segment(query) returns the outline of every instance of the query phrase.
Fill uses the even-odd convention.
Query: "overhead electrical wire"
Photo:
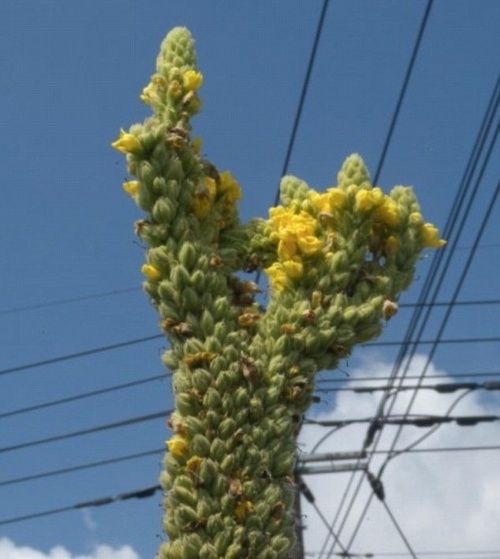
[[[43,445],[50,443],[104,431],[112,429],[119,428],[160,418],[165,418],[174,410],[164,410],[159,412],[134,417],[123,420],[117,422],[109,423],[85,429],[57,435],[7,446],[0,448],[0,454],[20,450],[26,448]]]
[[[374,479],[380,483],[381,475],[391,459],[411,451],[418,445],[434,433],[442,424],[436,424],[435,426],[422,436],[403,449],[393,453],[393,445],[389,451],[387,457],[383,463],[377,475]],[[375,493],[371,492],[360,515],[358,523],[356,525],[348,545],[351,546],[360,527],[360,524],[364,518]],[[458,396],[448,409],[444,416],[449,416],[449,415],[462,399],[468,395],[471,391],[468,391]],[[372,455],[377,451],[373,450]]]
[[[91,469],[155,455],[159,456],[166,451],[163,447],[151,450],[117,457],[54,470],[45,471],[10,479],[0,480],[0,487],[5,486],[34,481],[45,478],[63,475],[87,469]],[[411,442],[411,448],[407,446],[403,449],[392,449],[370,450],[368,454],[379,455],[393,455],[401,453],[408,454],[422,454],[452,452],[475,452],[496,451],[500,451],[500,445],[473,445],[457,447],[436,447],[414,448],[414,445],[420,444],[421,440]],[[331,436],[330,432],[327,436]]]
[[[92,507],[102,506],[114,503],[114,502],[132,499],[137,499],[148,498],[152,496],[161,489],[161,485],[155,485],[143,489],[120,494],[115,496],[110,496],[87,501],[64,507],[57,508],[5,519],[0,519],[0,526],[34,519],[76,510]]]
[[[328,0],[324,0],[316,28],[313,44],[308,63],[297,108],[296,111],[284,161],[280,176],[285,176],[288,172],[289,165],[296,138],[297,133],[301,118],[314,66],[317,54],[318,47],[322,33],[328,6]],[[274,202],[274,206],[278,205],[280,196],[279,188],[277,188]]]
[[[5,309],[0,309],[0,317],[6,315],[25,312],[80,302],[96,299],[111,297],[119,295],[143,291],[140,286],[132,287],[101,292],[67,298],[53,300],[45,302]],[[499,304],[500,300],[493,300],[463,301],[456,301],[455,306],[470,305],[482,305]],[[494,248],[499,248],[500,244],[491,243],[487,244],[481,244],[477,249]],[[398,308],[411,308],[416,306],[416,303],[400,303]],[[469,246],[459,246],[456,250],[470,250]],[[445,306],[450,303],[445,302],[437,302],[434,306]]]
[[[20,372],[47,365],[51,365],[57,363],[69,360],[80,358],[99,353],[123,348],[128,346],[147,342],[160,339],[164,339],[164,335],[158,334],[134,339],[126,341],[81,351],[56,357],[7,368],[0,370],[0,376]]]
[[[456,298],[462,286],[471,264],[474,253],[474,248],[479,242],[483,234],[496,202],[500,186],[500,182],[496,188],[487,209],[474,243],[459,281],[454,291],[452,300]],[[497,127],[492,140],[484,158],[482,167],[475,182],[473,193],[468,203],[461,223],[463,223],[469,212],[476,193],[487,165],[498,136],[499,125]],[[483,120],[485,127],[481,127],[482,132],[479,136],[483,140],[476,144],[482,147],[488,134],[493,118],[494,113],[498,105],[498,91],[499,81],[498,79],[492,99],[496,101],[490,104],[489,108],[493,105],[494,109],[492,113],[486,112],[492,116]],[[438,344],[442,343],[441,337],[451,312],[452,306],[449,306],[446,315],[442,322],[438,339],[433,345],[425,366],[421,375],[422,380],[433,356],[436,348]],[[437,283],[437,287],[434,291],[434,298],[436,298],[438,290],[441,285],[450,262],[451,255],[453,254],[453,248],[448,253],[448,259]],[[479,158],[482,152],[482,148],[478,150],[474,149],[471,156],[474,162],[469,161],[468,169],[475,170]],[[351,545],[358,531],[367,508],[367,505],[362,513],[349,543]],[[464,184],[470,184],[472,177],[472,172],[471,172],[468,179]],[[409,410],[416,396],[416,391],[413,397],[410,401]],[[409,367],[409,361],[407,358],[405,373]],[[372,494],[369,495],[368,505],[372,498]],[[454,241],[454,247],[458,241],[458,237]],[[421,328],[419,334],[420,336],[424,328]],[[404,380],[404,372],[400,381]],[[376,444],[380,438],[380,431],[379,434]],[[396,433],[396,441],[399,434]],[[459,228],[462,230],[463,225]],[[454,223],[458,223],[457,219]]]
[[[151,450],[103,460],[93,462],[59,469],[42,472],[4,480],[0,480],[0,487],[5,486],[29,482],[37,480],[75,472],[118,463],[126,461],[160,454],[161,452],[165,452],[165,448],[161,449]]]
[[[419,28],[412,52],[407,68],[402,85],[391,120],[382,150],[378,165],[373,180],[373,184],[378,184],[381,172],[385,159],[393,134],[399,115],[402,104],[405,97],[408,86],[418,54],[422,40],[425,31],[432,6],[433,0],[428,0]]]
[[[23,312],[53,307],[77,302],[81,302],[96,299],[136,292],[141,291],[141,287],[132,287],[134,288],[115,289],[115,290],[96,293],[87,295],[83,295],[74,297],[48,301],[44,303],[38,303],[5,309],[0,309],[0,317],[7,315]]]
[[[468,181],[464,180],[459,190],[459,194],[456,198],[456,202],[450,216],[446,230],[452,231],[456,221],[454,217],[455,212],[455,208],[460,208],[463,202],[463,196],[464,188],[462,188]],[[402,364],[408,349],[408,344],[405,344],[400,350],[396,364],[391,373],[391,380],[388,384],[388,390],[394,381]],[[422,303],[426,302],[427,293],[430,291],[430,284],[434,277],[431,268],[418,303]],[[344,492],[343,498],[333,521],[333,526],[336,523],[345,499],[354,479],[354,472]],[[362,480],[360,480],[354,493],[354,495],[344,517],[341,528],[344,526],[357,494],[361,486]],[[415,330],[418,319],[419,312],[414,312],[414,319],[408,329],[406,338],[408,341],[412,338],[411,332]],[[432,264],[435,268],[443,257],[438,255],[434,259]],[[488,110],[485,115],[481,129],[484,129],[484,124],[488,118]],[[468,162],[471,164],[474,159],[474,152]],[[328,537],[322,548],[322,552],[325,551]],[[379,408],[379,413],[383,408],[383,398]],[[426,9],[430,9],[431,2],[429,2]],[[333,544],[330,549],[332,553],[335,545]],[[445,233],[445,237],[450,235]],[[467,176],[467,171],[464,176]]]
[[[454,378],[465,378],[489,376],[500,376],[500,372],[493,372],[488,372],[457,373],[450,374],[436,374],[432,376],[432,379],[445,378],[450,378],[451,375]],[[390,380],[390,377],[385,376],[381,377],[348,377],[348,383],[359,382],[376,382]],[[318,384],[329,383],[342,383],[346,382],[346,378],[328,378],[326,379],[318,379]],[[414,380],[420,378],[420,375],[407,375],[404,380]]]
[[[168,371],[160,375],[156,375],[130,382],[113,385],[101,389],[85,392],[70,396],[0,413],[0,419],[33,412],[68,403],[109,393],[160,380],[166,379],[172,376],[172,372]],[[367,392],[382,391],[386,390],[385,386],[367,387],[323,387],[322,385],[326,383],[335,383],[346,382],[346,379],[342,378],[337,379],[318,379],[317,384],[320,387],[316,390],[321,393],[328,392],[334,392],[349,391],[362,393]],[[475,372],[471,373],[454,373],[453,378],[465,377],[469,378],[476,377],[500,376],[500,372]],[[381,382],[390,378],[388,377],[380,377],[376,378],[366,377],[360,377],[356,378],[349,378],[349,383],[358,382]],[[437,383],[439,384],[422,386],[425,389],[433,389],[438,391],[445,391],[447,385],[454,386],[458,383]],[[477,389],[496,390],[497,383],[493,382],[489,382],[477,383]],[[445,378],[449,378],[450,375],[444,374],[440,375],[433,375],[432,379]],[[414,385],[400,387],[400,390],[406,390],[416,387]],[[419,378],[419,376],[407,376],[405,380],[410,380]]]
[[[373,498],[373,493],[371,493],[368,498],[366,504],[361,513],[358,521],[351,536],[351,538],[348,544],[348,548],[351,546],[357,534],[371,502]],[[480,230],[481,235],[490,215],[493,204],[490,205]],[[391,449],[395,447],[404,422],[402,422],[397,432],[391,445]],[[424,367],[421,379],[425,374],[426,369],[434,352],[429,355],[427,362],[427,366]],[[500,187],[500,182],[497,186],[492,202],[496,200]],[[379,471],[377,475],[377,479],[380,479],[384,468],[384,463]],[[418,388],[414,392],[414,396],[410,401],[410,405],[415,399]],[[420,439],[419,442],[431,434],[429,433]],[[409,413],[410,406],[409,405],[406,413]],[[461,282],[459,282],[458,289],[461,286]],[[381,423],[388,424],[385,420]],[[433,348],[437,347],[437,343],[433,347]],[[440,332],[444,329],[443,325]],[[471,256],[473,253],[471,250]],[[388,413],[390,413],[389,409]]]
[[[33,412],[68,403],[105,394],[128,388],[129,388],[159,380],[163,380],[171,376],[172,372],[167,372],[162,374],[112,386],[100,389],[82,393],[71,396],[20,408],[11,411],[0,413],[0,419]]]
[[[22,372],[44,366],[84,357],[95,354],[122,348],[151,341],[165,339],[163,334],[157,334],[133,339],[73,353],[37,361],[0,370],[0,376]],[[442,339],[439,343],[444,344],[483,343],[497,342],[500,341],[500,337],[494,335],[493,337],[459,338]],[[429,340],[389,341],[370,342],[363,345],[366,347],[399,346],[406,344],[435,344],[435,339],[427,339]]]
[[[292,127],[280,176],[284,176],[288,173],[288,169],[297,133],[301,119],[304,106],[317,54],[318,47],[322,33],[328,6],[328,0],[323,0],[322,8],[320,14],[317,24],[311,51],[303,81],[301,92],[298,104],[296,109]],[[274,206],[278,205],[280,197],[280,191],[278,186],[275,193]],[[258,270],[255,276],[255,282],[259,285],[262,271]]]
[[[496,186],[478,231],[471,251],[454,290],[452,300],[457,297],[462,287],[471,265],[475,252],[474,248],[479,242],[485,230],[490,218],[500,192],[500,180]],[[452,306],[449,306],[442,320],[438,332],[436,342],[432,344],[431,350],[427,356],[425,365],[422,370],[421,377],[423,379],[425,375],[437,348],[441,341],[441,337],[451,314]],[[500,122],[497,127],[484,160],[482,168],[476,181],[475,193],[481,180],[497,139],[500,128]],[[365,514],[372,499],[371,493],[367,502],[367,506],[364,508],[350,541],[349,546],[352,542],[360,527]],[[413,395],[408,404],[406,413],[408,414],[416,398],[418,388],[414,391]],[[403,422],[395,434],[393,442],[391,446],[395,448],[402,429]],[[384,464],[380,470],[378,476],[380,478],[384,468]],[[472,202],[472,197],[469,202],[469,208]],[[388,413],[391,413],[389,408]]]

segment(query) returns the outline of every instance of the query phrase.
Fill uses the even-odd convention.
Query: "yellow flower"
[[[238,317],[238,325],[243,328],[248,329],[253,327],[260,318],[260,314],[256,312],[245,312]]]
[[[286,260],[292,259],[296,255],[297,247],[295,237],[290,231],[286,230],[281,233],[277,251],[278,256],[281,261]]]
[[[421,227],[424,223],[422,214],[419,212],[413,212],[409,215],[408,220],[408,224],[411,226],[416,226]]]
[[[303,263],[297,259],[292,260],[287,260],[282,263],[284,271],[289,277],[294,278],[298,278],[302,276],[303,272]]]
[[[154,102],[158,100],[158,98],[155,87],[153,83],[149,83],[146,87],[144,87],[140,96],[140,99],[145,103],[149,105],[153,104]]]
[[[200,88],[203,82],[203,76],[201,73],[194,70],[189,70],[184,73],[183,78],[183,83],[186,90],[190,91],[194,91]]]
[[[356,202],[356,210],[366,212],[382,204],[384,200],[384,195],[381,189],[377,187],[370,190],[363,189],[358,191],[355,196]]]
[[[312,256],[319,252],[323,246],[323,242],[318,238],[309,234],[308,236],[298,236],[297,241],[298,245],[302,252],[306,256]]]
[[[216,354],[212,352],[205,351],[201,351],[196,353],[187,355],[183,358],[183,362],[191,369],[193,369],[201,365],[206,363],[210,363],[216,356]]]
[[[186,463],[186,470],[187,470],[189,474],[193,474],[196,477],[198,473],[199,468],[203,461],[204,460],[200,457],[195,455],[190,458]]]
[[[166,444],[170,453],[175,457],[182,457],[187,453],[188,449],[188,445],[187,441],[183,438],[179,436],[175,436],[166,442]]]
[[[324,213],[329,214],[343,206],[346,196],[344,191],[340,188],[334,187],[327,190],[325,193],[311,192],[310,199],[312,204],[318,211],[318,213]]]
[[[245,501],[238,503],[235,507],[234,511],[234,515],[238,523],[242,523],[247,515],[248,512],[252,512],[254,509],[253,504],[249,501]]]
[[[126,154],[129,153],[135,153],[141,151],[141,145],[138,139],[134,135],[127,133],[121,128],[119,137],[116,141],[111,144],[112,147]]]
[[[141,183],[138,181],[127,181],[129,182],[125,182],[121,185],[126,193],[133,197],[137,195],[139,192],[141,188]]]
[[[373,215],[375,221],[381,222],[387,226],[391,228],[397,228],[400,222],[400,218],[397,204],[390,198],[386,197],[386,198],[382,205],[378,207],[375,211]]]
[[[319,213],[323,212],[330,213],[331,211],[330,198],[328,193],[319,193],[313,190],[310,195],[310,200],[313,206]]]
[[[398,249],[400,244],[398,239],[395,236],[391,235],[385,240],[385,249],[386,253],[390,254],[394,254]]]
[[[275,261],[270,267],[264,269],[265,273],[268,275],[270,283],[273,289],[280,292],[287,288],[289,284],[289,279],[282,264]]]
[[[439,230],[432,223],[426,223],[422,226],[421,231],[422,243],[424,247],[433,248],[438,248],[444,246],[448,241],[439,238]]]
[[[331,210],[337,209],[342,207],[345,201],[346,196],[345,191],[340,188],[334,187],[327,190],[327,192],[329,199]]]
[[[230,171],[225,171],[220,174],[220,183],[218,187],[218,190],[225,200],[232,203],[242,198],[242,192],[240,187],[237,181],[231,175]]]
[[[217,186],[215,180],[210,177],[204,177],[203,181],[200,182],[195,190],[193,202],[193,210],[196,216],[200,219],[207,217],[212,207],[216,192]]]
[[[164,90],[167,85],[167,83],[165,79],[162,75],[158,74],[154,74],[151,78],[151,82],[158,87]]]
[[[293,217],[293,213],[290,209],[286,209],[281,206],[276,206],[278,207],[273,207],[269,209],[270,223],[276,228],[278,228],[286,226],[291,218]]]
[[[141,268],[141,272],[151,281],[158,281],[161,277],[161,273],[157,268],[150,264],[144,264]]]

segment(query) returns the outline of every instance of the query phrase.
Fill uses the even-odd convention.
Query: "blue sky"
[[[123,158],[109,146],[120,128],[145,119],[149,110],[139,99],[140,90],[148,83],[163,36],[176,24],[189,27],[196,39],[200,71],[204,72],[203,111],[193,122],[195,134],[203,136],[205,153],[221,170],[230,169],[243,187],[242,219],[265,215],[274,199],[323,2],[295,0],[268,2],[168,2],[23,0],[0,5],[0,113],[3,135],[1,156],[4,194],[0,208],[2,236],[0,398],[0,414],[164,373],[159,357],[166,344],[161,339],[27,368],[23,366],[159,334],[156,316],[140,289],[143,252],[133,234],[133,221],[143,216],[120,188],[126,174]],[[160,495],[2,525],[4,520],[152,486],[157,482],[161,454],[27,482],[1,485],[5,480],[161,448],[168,432],[163,418],[126,427],[0,453],[0,537],[34,550],[14,559],[45,559],[54,546],[63,546],[71,557],[97,558],[97,545],[130,546],[141,559],[153,557],[161,537]],[[426,219],[444,228],[498,74],[500,4],[495,0],[435,0],[379,181],[386,190],[397,184],[414,185]],[[375,173],[427,1],[330,0],[288,172],[300,177],[319,190],[333,185],[343,159],[357,151]],[[1,420],[0,449],[165,410],[172,404],[167,378],[41,410],[12,415]],[[449,241],[459,240],[437,298],[449,302],[496,188],[500,168],[498,143],[487,165],[465,225]],[[495,205],[458,297],[460,301],[499,300],[499,207]],[[498,371],[499,342],[440,344],[432,360],[436,369],[449,375]],[[455,307],[441,337],[448,340],[498,337],[498,304]],[[398,346],[360,347],[343,369],[371,374],[368,358],[389,368]],[[413,309],[404,309],[388,326],[380,341],[401,342]],[[401,302],[416,302],[435,254],[430,254],[420,263],[417,281]],[[422,338],[432,340],[438,333],[446,308],[435,308]],[[474,402],[474,409],[498,414],[498,402],[493,393]],[[340,402],[329,392],[313,413],[334,413]],[[103,551],[102,559],[136,559],[130,554],[119,557]],[[471,541],[468,548],[479,549],[482,544]],[[332,442],[328,450],[342,450]],[[355,398],[351,416],[357,416]]]

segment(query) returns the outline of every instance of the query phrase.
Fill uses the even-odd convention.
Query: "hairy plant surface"
[[[423,248],[443,246],[435,226],[424,222],[412,188],[395,186],[388,195],[370,183],[369,174],[359,155],[348,156],[338,175],[336,184],[319,193],[294,176],[285,176],[281,183],[281,205],[269,209],[269,218],[240,223],[237,205],[243,194],[229,171],[222,172],[201,155],[201,140],[192,137],[190,120],[202,107],[198,92],[204,78],[197,68],[193,40],[187,28],[175,28],[166,36],[157,60],[157,70],[140,96],[154,112],[143,124],[135,124],[111,145],[127,155],[128,171],[134,178],[122,186],[147,216],[135,223],[135,231],[147,246],[144,288],[160,316],[160,326],[170,340],[170,349],[163,355],[164,364],[173,371],[175,410],[169,421],[172,432],[160,481],[165,490],[164,528],[168,536],[159,553],[161,559],[284,559],[294,542],[293,504],[296,439],[301,417],[311,403],[315,374],[321,369],[333,369],[357,345],[380,335],[384,321],[396,314],[398,296],[410,285],[419,256]],[[263,270],[269,279],[269,294],[264,300],[257,285],[242,273]]]

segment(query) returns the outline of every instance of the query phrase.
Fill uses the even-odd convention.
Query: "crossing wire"
[[[85,429],[34,440],[16,444],[0,448],[0,453],[5,453],[20,450],[26,448],[37,446],[90,434],[100,432],[111,429],[119,428],[135,424],[160,418],[164,418],[171,414],[173,410],[164,410],[159,412],[135,417],[120,421],[97,426]]]
[[[153,335],[126,341],[81,351],[56,357],[16,366],[0,370],[0,376],[24,371],[43,366],[50,365],[70,360],[84,357],[95,354],[122,348],[155,340],[164,339],[164,335],[161,334],[157,335]]]
[[[498,99],[499,81],[498,79],[495,88],[478,136],[478,140],[472,151],[462,184],[467,188],[470,184],[481,154],[498,106]],[[456,298],[469,269],[475,249],[483,234],[496,201],[500,184],[499,182],[491,200],[471,251],[463,273],[455,290],[452,300]],[[459,228],[461,230],[477,192],[479,185],[492,152],[498,133],[498,126],[483,161],[483,165],[470,198],[461,222]],[[458,216],[459,210],[465,198],[466,188],[460,188],[459,202],[456,206],[457,210],[450,214],[451,229],[459,222],[454,213]],[[435,288],[433,298],[435,299],[449,265],[451,256],[454,252],[452,248]],[[369,499],[360,517],[348,546],[352,545],[373,496],[371,493]],[[361,485],[359,482],[349,508],[344,517],[346,519]],[[409,368],[410,359],[407,359],[405,369],[399,383],[403,382],[405,374]],[[446,316],[446,322],[453,306],[449,306]],[[403,361],[398,359],[397,364],[398,369],[402,366]],[[425,367],[419,378],[424,378],[427,367]],[[421,336],[428,314],[418,335]],[[432,359],[437,344],[433,344]],[[380,440],[380,431],[374,445]],[[428,278],[436,277],[429,272]],[[457,237],[453,246],[459,241]],[[413,354],[416,348],[414,344]],[[444,329],[443,325],[440,334]]]

